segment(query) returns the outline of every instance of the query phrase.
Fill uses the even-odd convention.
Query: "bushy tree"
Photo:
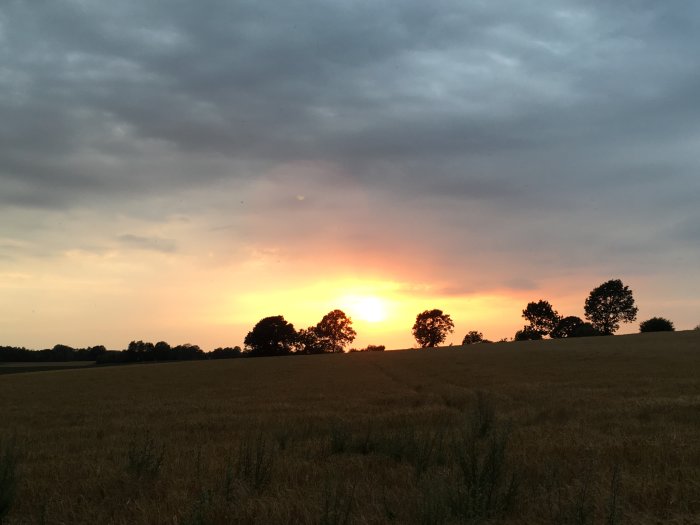
[[[465,336],[462,342],[462,345],[466,345],[480,343],[484,341],[483,334],[477,331],[469,331]]]
[[[138,341],[131,341],[126,350],[126,361],[152,361],[154,358],[154,347],[153,343],[140,340]]]
[[[604,335],[611,335],[618,330],[621,322],[635,322],[638,310],[631,290],[618,279],[607,281],[591,291],[585,302],[585,317],[590,321],[594,328]]]
[[[168,360],[172,358],[171,353],[171,346],[167,342],[163,341],[158,341],[154,346],[153,352],[155,360]]]
[[[661,317],[654,317],[640,323],[640,333],[654,332],[669,331],[675,331],[674,323],[669,320]]]
[[[253,329],[245,336],[244,343],[248,352],[251,357],[266,356],[274,356],[289,355],[296,340],[297,334],[292,324],[288,323],[283,316],[279,315],[264,318],[257,323]]]
[[[548,301],[544,300],[540,300],[537,302],[530,302],[522,312],[522,316],[530,323],[529,326],[531,330],[536,331],[542,336],[549,335],[555,329],[561,318]]]
[[[593,323],[585,322],[577,328],[574,333],[572,337],[587,337],[600,336],[604,335],[591,324]]]
[[[417,315],[416,321],[412,329],[413,335],[419,345],[423,348],[430,347],[434,347],[443,342],[446,338],[447,334],[454,332],[454,324],[449,314],[445,314],[439,309],[427,310]]]
[[[337,309],[327,313],[316,326],[314,331],[316,335],[323,344],[326,351],[338,353],[342,353],[345,347],[353,341],[357,335],[355,330],[352,327],[352,320],[342,311]]]
[[[521,341],[540,340],[544,337],[542,335],[538,330],[534,329],[530,326],[524,326],[521,330],[517,331],[514,336],[514,341]]]
[[[297,338],[294,345],[295,353],[300,354],[320,354],[326,352],[326,348],[323,342],[316,332],[316,327],[313,326],[306,329],[300,329],[297,334]]]
[[[585,323],[582,319],[576,316],[568,316],[561,319],[550,333],[550,337],[554,339],[576,337],[576,331]]]

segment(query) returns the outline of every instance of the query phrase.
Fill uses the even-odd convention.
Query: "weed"
[[[442,477],[435,476],[426,477],[421,485],[421,496],[418,501],[418,508],[416,514],[416,521],[421,525],[442,525],[448,522],[450,509],[449,502],[450,498],[449,489],[450,484]]]
[[[11,439],[6,442],[0,442],[0,525],[9,512],[15,498],[17,483],[17,456],[15,440]]]
[[[347,451],[352,437],[351,433],[348,427],[341,422],[334,422],[331,428],[330,435],[330,446],[332,454],[340,454]]]
[[[462,434],[461,439],[455,440],[455,454],[462,482],[455,488],[455,496],[452,501],[453,513],[463,519],[484,519],[504,513],[512,507],[518,491],[518,477],[512,466],[508,464],[507,448],[510,431],[507,427],[497,431],[493,430],[486,439],[478,439],[474,434]]]
[[[158,444],[148,431],[139,436],[134,436],[129,443],[127,454],[127,471],[134,477],[138,479],[145,478],[155,478],[159,473],[162,467],[165,453],[165,444]]]
[[[494,425],[496,419],[495,412],[491,399],[482,391],[476,391],[476,401],[472,413],[472,422],[475,435],[479,438],[483,438],[490,433]]]
[[[182,525],[206,525],[212,522],[210,517],[212,504],[212,500],[213,496],[211,492],[205,489],[200,492],[188,514],[182,521]]]
[[[620,484],[620,470],[619,465],[615,464],[613,471],[610,488],[610,496],[608,502],[607,508],[606,525],[618,525],[620,522],[620,512],[618,508]]]
[[[261,431],[255,436],[251,433],[246,434],[243,438],[240,444],[236,466],[236,474],[242,480],[251,488],[258,492],[268,485],[271,480],[275,458],[274,454],[269,445],[267,439]]]
[[[334,477],[334,479],[324,485],[323,500],[321,514],[319,521],[320,525],[348,525],[351,521],[354,499],[354,493],[355,489],[354,485],[348,487],[348,485],[338,477]]]

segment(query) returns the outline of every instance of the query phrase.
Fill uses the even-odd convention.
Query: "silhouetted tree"
[[[530,323],[530,328],[543,336],[548,335],[552,332],[557,325],[560,319],[559,315],[548,301],[540,300],[537,302],[530,302],[522,312],[522,316]]]
[[[154,359],[159,361],[164,360],[168,360],[172,358],[171,353],[171,347],[166,341],[160,341],[155,344],[153,349]]]
[[[640,332],[643,333],[651,332],[670,331],[675,331],[674,324],[670,320],[660,317],[654,317],[640,323]]]
[[[75,349],[69,346],[61,344],[56,344],[51,351],[53,355],[53,359],[56,361],[70,361],[74,357]]]
[[[477,331],[469,331],[465,336],[462,342],[462,345],[466,345],[480,343],[484,341],[483,334]]]
[[[212,359],[224,359],[237,358],[242,357],[242,349],[238,346],[232,347],[220,347],[215,349],[207,354],[207,358]]]
[[[568,316],[559,320],[555,328],[550,333],[550,337],[556,339],[574,337],[576,332],[584,323],[582,319],[576,316]]]
[[[605,335],[598,331],[590,322],[584,322],[579,326],[575,329],[573,335],[570,337],[589,337]]]
[[[325,342],[319,337],[315,327],[310,327],[306,329],[301,329],[298,331],[296,340],[294,346],[295,353],[300,354],[319,354],[324,353],[327,351]]]
[[[340,310],[336,309],[325,315],[315,328],[315,334],[323,344],[326,351],[338,353],[342,353],[345,347],[353,341],[357,335],[355,330],[352,327],[352,320],[345,313]]]
[[[362,349],[352,348],[348,351],[349,353],[364,352],[381,352],[385,351],[385,345],[368,345],[367,347]]]
[[[523,328],[515,333],[514,338],[515,341],[521,341],[540,340],[544,337],[542,335],[538,330],[534,329],[530,326],[524,326]]]
[[[594,328],[604,335],[611,335],[618,330],[620,322],[634,322],[638,311],[631,290],[618,279],[607,281],[591,291],[585,303],[585,316],[590,321]]]
[[[96,345],[98,346],[89,347],[86,349],[90,360],[96,360],[106,353],[106,348],[102,345]]]
[[[170,351],[171,359],[180,360],[190,360],[203,359],[205,355],[202,349],[197,345],[187,343],[172,347]]]
[[[430,347],[434,347],[443,342],[446,338],[447,334],[454,332],[454,324],[449,314],[445,314],[439,309],[427,310],[417,315],[415,323],[412,329],[413,335],[419,345],[423,348]]]
[[[248,352],[251,357],[266,356],[274,356],[289,355],[297,338],[297,334],[292,324],[288,323],[283,316],[279,315],[264,318],[257,323],[253,329],[245,337],[244,343]]]
[[[131,341],[128,346],[126,352],[127,353],[126,360],[129,361],[152,361],[154,357],[153,353],[154,347],[153,343],[140,340],[138,341]]]

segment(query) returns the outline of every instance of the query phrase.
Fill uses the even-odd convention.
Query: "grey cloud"
[[[173,253],[177,251],[177,247],[176,243],[173,239],[169,239],[157,237],[150,237],[131,234],[124,234],[119,236],[118,237],[118,241],[124,246],[129,248],[166,253]]]
[[[700,77],[695,66],[700,48],[700,5],[647,2],[580,2],[557,0],[542,3],[437,1],[371,2],[191,2],[183,0],[164,4],[140,2],[12,2],[0,7],[0,202],[5,206],[49,208],[93,207],[150,217],[208,205],[207,196],[181,204],[182,194],[230,180],[252,183],[273,166],[303,160],[322,161],[347,173],[381,198],[383,209],[372,217],[389,223],[392,236],[372,231],[361,221],[347,235],[350,246],[380,254],[410,240],[413,233],[402,228],[416,207],[425,215],[425,232],[447,223],[451,227],[429,241],[431,251],[447,250],[457,269],[481,256],[461,244],[461,232],[470,232],[487,258],[517,251],[535,272],[556,265],[614,264],[654,245],[663,235],[650,227],[671,213],[675,222],[690,221],[700,186],[696,152],[678,145],[700,135]],[[173,251],[172,241],[127,236],[120,240],[127,247]],[[219,224],[233,224],[248,208],[223,205]],[[140,199],[158,199],[158,207],[144,211]],[[290,214],[285,230],[295,231],[298,215]],[[539,253],[556,253],[543,263]],[[629,250],[615,239],[629,238]]]

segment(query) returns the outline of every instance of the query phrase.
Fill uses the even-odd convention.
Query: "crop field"
[[[0,375],[5,374],[39,371],[54,370],[63,369],[82,368],[94,365],[94,362],[86,361],[75,361],[73,362],[0,362]]]
[[[533,342],[487,344],[426,350],[115,366],[0,375],[0,516],[6,506],[6,523],[87,524],[212,524],[235,523],[282,524],[478,523],[549,524],[615,524],[700,523],[700,331]]]

